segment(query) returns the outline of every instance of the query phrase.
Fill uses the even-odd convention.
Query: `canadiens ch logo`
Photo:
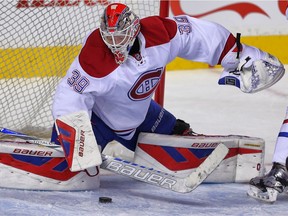
[[[132,100],[136,101],[139,100],[143,100],[149,97],[155,90],[158,84],[161,77],[163,71],[163,67],[162,67],[144,73],[141,75],[129,91],[128,93],[128,97]]]

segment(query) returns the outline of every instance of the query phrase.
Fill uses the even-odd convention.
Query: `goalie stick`
[[[48,145],[53,146],[53,145],[58,147],[58,145],[54,144],[51,143],[45,140],[39,139],[38,137],[32,136],[18,132],[8,129],[9,128],[0,127],[0,133],[3,133],[1,134],[14,137],[29,141],[29,143],[33,143],[41,145],[41,144],[46,145]]]
[[[219,144],[211,154],[188,176],[183,178],[166,173],[128,161],[122,160],[122,159],[102,154],[102,164],[99,166],[103,169],[108,170],[114,173],[132,178],[143,182],[180,193],[187,193],[192,191],[196,188],[213,172],[226,156],[228,152],[228,148],[224,144]],[[58,155],[61,150],[64,158],[62,147],[36,137],[16,132],[2,127],[0,130],[1,133],[23,139],[27,142],[7,141],[0,141],[0,152],[14,154],[23,154],[27,155],[27,151],[16,150],[19,146],[23,147],[23,145],[31,146],[34,151],[44,151],[48,152],[45,156],[44,152],[41,156],[33,154],[29,156],[48,157],[50,151],[53,158],[57,151]]]

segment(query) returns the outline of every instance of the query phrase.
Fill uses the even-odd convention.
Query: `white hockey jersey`
[[[120,65],[116,64],[112,53],[102,40],[99,30],[98,28],[89,34],[84,43],[81,51],[72,64],[67,73],[58,86],[54,97],[53,108],[53,114],[54,118],[77,111],[86,110],[90,116],[92,111],[99,117],[113,130],[118,133],[131,131],[130,135],[122,138],[130,139],[133,135],[133,131],[144,121],[151,99],[164,71],[164,67],[177,56],[194,61],[205,62],[211,65],[219,64],[224,56],[235,44],[235,39],[230,32],[218,24],[197,19],[186,16],[177,16],[172,19],[153,16],[141,20],[141,29],[138,37],[140,44],[140,52],[134,56],[129,55],[127,61]]]

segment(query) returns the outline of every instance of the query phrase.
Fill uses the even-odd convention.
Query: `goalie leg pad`
[[[210,176],[204,181],[209,182],[248,182],[253,177],[259,175],[264,174],[264,140],[259,138],[233,135],[225,136],[207,136],[203,135],[193,136],[183,136],[165,135],[146,133],[141,133],[139,136],[138,143],[134,157],[134,162],[150,167],[154,167],[159,170],[176,175],[185,176],[193,170],[197,168],[214,149],[221,143],[225,144],[229,149],[229,153],[222,162]]]
[[[92,175],[85,172],[71,172],[68,168],[68,166],[64,158],[43,157],[18,155],[12,154],[0,153],[0,188],[7,188],[31,190],[49,190],[56,191],[94,190],[100,187],[100,183],[99,172]]]

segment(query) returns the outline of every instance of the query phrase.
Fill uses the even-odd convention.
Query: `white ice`
[[[101,175],[101,186],[99,190],[91,191],[67,192],[35,191],[29,191],[6,189],[0,189],[0,215],[42,216],[47,215],[73,216],[77,215],[86,216],[90,215],[109,216],[164,216],[171,215],[175,216],[198,215],[252,215],[270,216],[272,215],[283,216],[288,214],[288,194],[281,194],[275,204],[268,204],[259,202],[246,196],[248,184],[203,184],[189,194],[180,194],[159,188],[124,177],[111,174]],[[167,72],[166,79],[165,102],[164,106],[176,116],[190,123],[195,132],[209,134],[219,134],[223,135],[234,134],[258,137],[265,139],[266,146],[265,165],[270,169],[275,142],[288,105],[288,80],[286,75],[275,85],[268,89],[255,94],[245,94],[235,87],[227,86],[219,86],[217,82],[220,74],[220,69],[209,69],[205,70],[198,70]],[[113,199],[112,203],[106,204],[98,203],[99,196],[107,196]]]

